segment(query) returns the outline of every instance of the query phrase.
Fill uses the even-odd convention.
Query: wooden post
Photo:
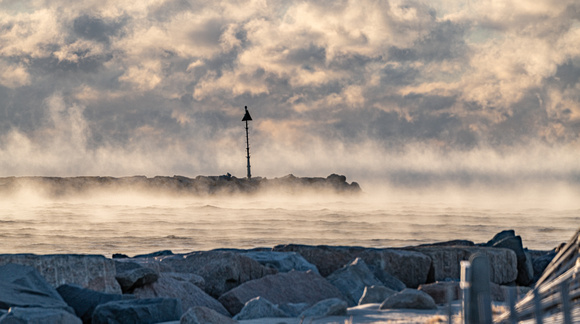
[[[449,285],[447,285],[446,294],[447,308],[448,324],[452,324],[453,323],[452,316],[453,318],[452,303],[454,293],[453,291],[455,286]]]
[[[564,324],[572,324],[571,309],[569,293],[568,281],[565,281],[560,284],[560,290],[562,306],[562,311],[564,320]]]
[[[471,300],[470,302],[471,274],[471,263],[468,261],[460,261],[461,271],[461,279],[460,283],[462,304],[461,303],[462,317],[463,323],[468,323],[468,319],[471,317],[469,313]]]
[[[508,293],[508,302],[510,313],[509,319],[511,324],[517,324],[518,320],[518,318],[517,311],[515,307],[516,295],[516,289],[518,288],[510,287],[509,286]]]
[[[543,322],[543,314],[541,297],[537,288],[533,290],[534,302],[534,306],[536,321],[537,324],[542,324]]]
[[[481,253],[476,253],[470,257],[471,269],[470,302],[467,323],[491,324],[492,319],[491,306],[491,294],[489,261],[486,255]]]

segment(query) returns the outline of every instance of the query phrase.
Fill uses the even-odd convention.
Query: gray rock
[[[280,309],[290,316],[291,317],[297,317],[305,310],[311,306],[307,303],[286,303],[282,304],[279,304],[278,307]]]
[[[500,284],[507,284],[513,282],[516,278],[518,273],[517,268],[517,259],[515,253],[510,249],[482,247],[452,246],[443,246],[439,247],[417,247],[409,248],[427,255],[431,258],[432,261],[427,282],[444,281],[447,279],[460,280],[460,262],[464,260],[468,260],[470,256],[478,252],[485,254],[489,258],[490,264],[490,274],[492,282]]]
[[[75,314],[85,322],[89,322],[91,321],[94,309],[99,305],[111,301],[127,299],[134,299],[135,297],[131,295],[109,294],[95,291],[80,287],[80,286],[66,284],[58,287],[57,290],[61,297],[68,305],[74,309]]]
[[[396,293],[397,291],[391,289],[380,285],[375,286],[369,286],[365,287],[363,294],[359,300],[358,305],[361,305],[373,303],[381,303],[387,298],[392,295]]]
[[[290,316],[266,299],[261,297],[257,297],[250,300],[245,304],[243,308],[234,318],[236,320],[247,320],[261,318],[289,317]]]
[[[159,297],[176,298],[181,301],[182,311],[185,312],[190,308],[196,306],[204,306],[214,310],[223,315],[230,316],[229,312],[225,309],[223,305],[203,291],[203,290],[190,282],[186,274],[172,273],[161,273],[160,278],[155,282],[149,285],[135,289],[133,293],[137,298],[152,298]]]
[[[123,293],[131,293],[134,289],[154,282],[158,279],[159,275],[154,269],[144,267],[135,262],[125,261],[126,259],[122,259],[123,261],[115,261],[116,273],[115,277],[121,287]]]
[[[154,298],[150,299],[141,299],[114,301],[97,306],[93,313],[92,324],[150,324],[168,321],[175,321],[180,319],[182,314],[181,305],[179,299],[165,298]]]
[[[532,259],[533,268],[534,276],[533,282],[537,282],[543,274],[544,271],[556,255],[556,253],[552,251],[550,251],[550,252]]]
[[[260,296],[275,304],[296,303],[305,303],[312,305],[322,300],[332,298],[337,298],[344,299],[339,290],[322,277],[312,272],[300,272],[294,271],[287,273],[281,273],[264,277],[260,279],[249,281],[227,292],[218,299],[232,315],[239,313],[247,301],[253,298]]]
[[[484,246],[491,247],[495,245],[497,243],[501,241],[506,238],[513,237],[515,237],[515,231],[513,230],[505,230],[498,233],[490,240],[486,243],[482,245]]]
[[[437,309],[434,299],[425,292],[413,289],[406,289],[396,293],[387,298],[380,306],[380,310],[389,309]]]
[[[242,254],[255,260],[266,267],[275,268],[279,272],[288,272],[292,270],[301,271],[306,271],[311,270],[316,273],[319,273],[317,267],[305,260],[300,254],[293,252],[258,251],[250,251]]]
[[[18,264],[7,264],[0,267],[0,308],[7,309],[11,307],[37,307],[66,309],[68,311],[73,312],[68,306],[55,289],[32,267]]]
[[[337,298],[332,298],[330,299],[322,300],[306,310],[299,315],[300,318],[313,317],[340,316],[347,316],[347,304],[344,300]]]
[[[75,324],[82,324],[81,319],[70,313],[62,309],[31,307],[11,307],[8,312],[0,317],[0,324]]]
[[[416,287],[420,284],[427,282],[427,277],[430,269],[431,259],[427,256],[418,252],[410,250],[388,249],[373,249],[361,247],[343,246],[329,246],[323,245],[315,246],[305,245],[290,244],[275,246],[272,251],[289,252],[296,252],[303,256],[306,260],[316,266],[322,276],[326,277],[358,257],[364,260],[367,265],[373,272],[377,278],[382,281],[384,285],[396,290],[404,289],[406,287]],[[400,286],[401,281],[405,287]]]
[[[458,281],[438,281],[433,283],[421,285],[418,288],[419,291],[422,291],[428,294],[432,297],[436,304],[446,304],[447,302],[448,292],[452,301],[459,299],[460,295],[460,286]]]
[[[295,252],[299,254],[310,263],[315,265],[321,276],[326,277],[356,258],[358,254],[366,249],[362,247],[346,247],[322,245],[316,246],[292,244],[288,244],[286,245],[279,245],[274,247],[272,251],[285,252]]]
[[[369,269],[364,261],[357,257],[356,259],[342,268],[336,271],[327,277],[327,280],[332,284],[339,289],[346,299],[349,307],[356,306],[361,297],[362,296],[366,286],[382,285],[382,284]]]
[[[277,273],[275,269],[265,267],[254,260],[241,254],[227,251],[206,251],[202,252],[196,252],[182,255],[162,256],[151,258],[141,258],[132,260],[146,267],[152,268],[160,272],[168,272],[191,273],[198,275],[204,278],[205,282],[205,286],[204,290],[210,295],[215,298],[247,281],[258,279],[270,274]]]
[[[387,287],[397,291],[400,291],[408,287],[414,288],[421,284],[427,282],[431,264],[431,259],[426,255],[416,251],[392,249],[367,249],[358,256],[363,259],[379,280]]]
[[[196,306],[189,309],[181,318],[179,323],[182,324],[235,324],[239,322],[237,321],[218,313],[211,309],[201,306]]]
[[[528,285],[532,282],[534,275],[533,270],[533,266],[531,262],[531,258],[528,257],[524,250],[521,237],[519,236],[508,236],[492,244],[494,248],[504,248],[509,249],[515,252],[517,260],[517,273],[516,284],[524,286]]]
[[[100,255],[76,255],[68,254],[46,255],[22,254],[0,254],[0,266],[5,264],[12,263],[31,266],[37,270],[40,274],[51,286],[56,287],[65,284],[75,284],[85,288],[108,293],[121,293],[120,287],[115,278],[115,268],[113,260]]]

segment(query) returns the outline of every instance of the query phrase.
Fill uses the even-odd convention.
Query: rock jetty
[[[436,309],[446,302],[448,291],[452,300],[459,298],[460,263],[475,253],[484,253],[490,259],[492,300],[505,301],[508,286],[518,285],[520,291],[527,291],[554,256],[555,251],[531,251],[523,247],[521,238],[510,230],[499,233],[488,242],[478,244],[461,240],[401,248],[372,248],[345,246],[316,246],[292,244],[246,250],[217,250],[175,254],[167,250],[139,256],[114,255],[112,259],[95,255],[58,255],[0,254],[0,323],[162,323],[237,323],[242,320],[265,318],[319,318],[329,316],[348,316],[351,308],[375,304],[378,313],[395,309]]]
[[[199,176],[192,178],[176,175],[172,177],[166,176],[157,176],[150,178],[143,176],[121,177],[82,176],[78,177],[8,177],[0,178],[0,193],[8,194],[31,188],[51,198],[64,196],[89,194],[95,192],[113,192],[120,191],[127,192],[142,191],[154,193],[164,193],[174,195],[187,195],[202,196],[224,194],[252,194],[268,192],[287,194],[296,194],[311,191],[344,194],[360,193],[361,189],[357,182],[348,183],[343,175],[332,174],[325,178],[321,177],[297,177],[291,174],[283,177],[270,179],[259,177],[249,178],[239,178],[229,174],[218,176]]]

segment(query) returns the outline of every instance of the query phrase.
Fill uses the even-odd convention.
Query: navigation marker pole
[[[248,126],[248,121],[251,121],[252,119],[248,111],[247,106],[245,106],[245,114],[242,120],[243,121],[245,121],[246,138],[247,146],[247,178],[251,180],[250,160],[249,145]]]

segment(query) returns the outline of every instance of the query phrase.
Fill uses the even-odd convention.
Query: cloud
[[[580,9],[574,1],[487,1],[450,3],[446,1],[241,1],[154,0],[131,3],[112,1],[42,1],[0,2],[0,149],[4,157],[0,161],[4,175],[155,174],[179,173],[189,175],[231,172],[244,175],[244,132],[240,119],[247,104],[254,118],[251,137],[254,165],[268,177],[292,173],[348,173],[366,178],[378,174],[399,184],[427,179],[439,181],[446,177],[459,181],[499,177],[505,171],[480,165],[481,160],[526,165],[553,153],[567,158],[580,144],[580,48],[580,22],[576,14]],[[530,178],[529,173],[557,174],[546,162],[524,174],[511,167],[506,172]],[[567,164],[563,170],[576,180],[577,169]],[[447,168],[428,160],[446,161]]]

